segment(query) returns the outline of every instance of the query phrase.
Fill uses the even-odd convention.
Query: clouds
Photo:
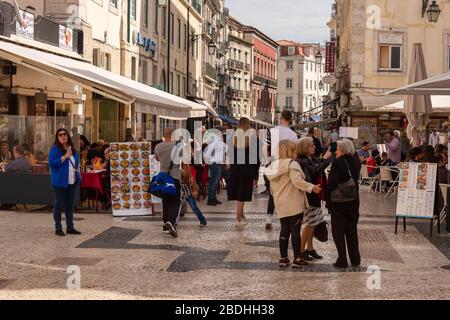
[[[275,40],[285,39],[303,42],[323,42],[329,40],[329,30],[326,24],[330,18],[332,0],[225,0],[225,6],[230,9],[230,15],[234,17],[243,24],[253,26],[265,33]]]

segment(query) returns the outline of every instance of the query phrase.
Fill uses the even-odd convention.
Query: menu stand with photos
[[[435,220],[434,212],[437,174],[437,164],[427,163],[417,163],[411,162],[400,165],[399,181],[397,201],[395,229],[395,234],[397,234],[399,218],[403,218],[403,228],[406,232],[406,218],[423,219],[430,219],[430,237],[432,237],[434,218]]]
[[[154,214],[154,206],[151,195],[148,192],[151,179],[150,176],[150,160],[151,144],[147,142],[115,143],[111,144],[110,160],[111,174],[111,195],[113,215],[118,217],[135,216],[146,216]]]

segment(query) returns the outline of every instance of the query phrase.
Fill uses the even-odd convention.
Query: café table
[[[98,214],[98,204],[100,197],[100,196],[104,194],[103,184],[102,183],[102,179],[106,170],[92,170],[94,171],[81,172],[80,174],[82,179],[81,184],[80,186],[81,190],[94,190],[96,194],[96,199],[95,197],[96,205],[96,211]]]

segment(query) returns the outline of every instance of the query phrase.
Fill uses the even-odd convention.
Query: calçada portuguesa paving
[[[46,213],[0,212],[0,299],[450,299],[450,239],[445,231],[429,240],[429,221],[408,221],[407,231],[394,235],[395,198],[384,200],[383,196],[369,195],[363,188],[359,234],[363,265],[360,269],[341,271],[335,270],[332,265],[337,256],[332,238],[326,243],[315,243],[318,252],[324,255],[324,259],[303,270],[279,269],[277,264],[279,256],[278,246],[279,224],[275,224],[273,231],[265,231],[265,211],[268,198],[259,194],[246,208],[250,224],[241,229],[234,229],[234,203],[225,202],[221,207],[206,207],[204,202],[199,203],[208,220],[207,228],[200,228],[195,216],[189,212],[179,226],[179,237],[175,239],[163,233],[159,214],[155,217],[114,218],[109,214],[76,213],[76,226],[84,233],[80,236],[68,236],[57,239],[53,234],[52,214]],[[80,267],[80,290],[67,290],[67,269],[71,264]],[[373,265],[380,269],[380,277],[375,280],[369,271]],[[225,201],[225,191],[218,198]]]

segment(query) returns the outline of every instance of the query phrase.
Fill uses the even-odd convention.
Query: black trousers
[[[361,258],[359,248],[357,226],[359,218],[359,209],[357,207],[346,210],[330,210],[331,216],[332,234],[338,253],[338,258],[336,263],[340,266],[347,267],[348,265],[346,249],[348,249],[351,264],[354,266],[359,266],[361,262]]]
[[[172,197],[162,197],[163,219],[164,223],[170,222],[173,226],[177,225],[180,217],[181,209],[181,188],[180,181],[175,179],[175,184],[177,191],[177,195]]]
[[[300,234],[303,216],[303,214],[297,214],[299,215],[283,218],[280,219],[281,225],[281,229],[279,241],[280,251],[281,258],[287,258],[288,256],[289,238],[292,237],[292,244],[294,255],[294,259],[299,258],[301,253],[300,247],[301,243],[301,238]]]
[[[267,214],[269,215],[273,215],[275,210],[274,198],[273,197],[270,191],[270,182],[266,176],[264,176],[264,179],[266,188],[269,192],[269,197],[267,210]]]

